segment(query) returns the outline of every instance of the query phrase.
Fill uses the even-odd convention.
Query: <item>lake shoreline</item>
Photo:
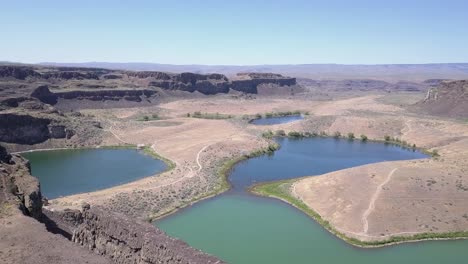
[[[463,240],[468,239],[468,231],[440,233],[421,233],[410,236],[392,236],[387,240],[375,240],[365,241],[345,235],[345,234],[337,230],[325,220],[314,210],[292,195],[289,189],[293,183],[308,176],[291,179],[259,183],[249,187],[248,190],[251,194],[263,197],[273,198],[281,201],[299,210],[311,218],[331,234],[350,245],[360,248],[378,248],[407,243],[413,243],[427,241]],[[420,238],[413,238],[419,235],[426,235],[434,237]],[[287,192],[284,188],[279,188],[284,184],[289,185]],[[271,190],[267,187],[273,187],[277,190]],[[400,241],[390,241],[393,239],[397,239]],[[462,235],[457,236],[458,232]],[[453,237],[448,237],[453,235]]]

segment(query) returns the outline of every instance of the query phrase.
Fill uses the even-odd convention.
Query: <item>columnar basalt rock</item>
[[[168,237],[165,233],[148,223],[140,222],[127,217],[101,210],[97,208],[84,208],[80,220],[82,222],[74,232],[72,241],[81,245],[99,254],[109,257],[116,263],[126,264],[135,263],[146,263],[150,264],[155,263],[223,263],[222,261],[214,257],[192,248],[182,241]]]
[[[231,88],[234,90],[255,94],[258,93],[257,87],[261,84],[275,84],[281,86],[289,86],[296,85],[296,78],[285,77],[279,74],[267,73],[239,73],[237,75],[238,79],[232,80]]]
[[[43,142],[50,138],[49,124],[51,123],[51,119],[41,118],[37,118],[29,115],[9,113],[0,114],[0,141],[9,143],[26,144],[34,144],[38,143]]]
[[[31,176],[29,162],[18,155],[12,155],[8,154],[4,147],[0,145],[0,177],[1,179],[0,184],[4,190],[1,194],[0,201],[6,202],[14,205],[24,213],[37,219],[42,215],[42,197],[38,180]]]

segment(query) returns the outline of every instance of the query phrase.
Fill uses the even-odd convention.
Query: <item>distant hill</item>
[[[436,87],[429,89],[425,98],[425,99],[419,102],[415,106],[416,108],[430,114],[444,116],[459,118],[468,118],[468,80],[463,80],[459,81],[443,81]]]
[[[87,67],[142,71],[159,71],[181,73],[179,72],[210,73],[220,73],[228,76],[232,76],[239,72],[273,72],[294,77],[320,80],[329,79],[339,80],[346,79],[366,79],[383,80],[391,82],[404,81],[413,81],[420,82],[429,79],[468,79],[468,63],[448,63],[426,64],[393,64],[369,65],[318,64],[284,65],[262,65],[242,66],[220,65],[180,65],[149,63],[118,63],[98,62],[76,63],[60,63],[46,62],[41,65],[58,66]]]

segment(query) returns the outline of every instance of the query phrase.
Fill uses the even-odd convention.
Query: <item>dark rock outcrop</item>
[[[61,79],[65,80],[76,79],[80,80],[87,79],[92,79],[97,80],[99,79],[99,75],[93,72],[87,72],[67,71],[51,71],[53,72],[49,72],[41,74],[41,78],[48,79]]]
[[[172,75],[168,73],[164,72],[152,71],[128,71],[123,73],[130,77],[145,78],[154,78],[160,80],[170,80],[172,79]]]
[[[42,102],[48,104],[53,105],[57,103],[58,97],[58,96],[50,91],[47,85],[42,85],[38,87],[31,93],[31,97],[36,98]]]
[[[41,102],[53,105],[57,103],[59,98],[66,99],[90,100],[95,101],[104,101],[109,100],[114,101],[118,101],[122,99],[129,101],[133,101],[138,102],[145,98],[149,98],[156,95],[158,91],[146,89],[132,90],[98,90],[94,91],[80,90],[52,93],[46,85],[37,87],[31,94],[31,97],[38,98]]]
[[[137,72],[133,73],[127,73],[127,75],[142,78],[152,78],[148,85],[162,88],[168,90],[178,90],[192,92],[196,91],[208,95],[220,93],[227,93],[231,89],[247,93],[257,93],[257,86],[261,84],[276,84],[280,86],[288,86],[296,84],[296,78],[283,77],[282,75],[269,73],[244,73],[238,74],[238,79],[232,80],[231,81],[225,76],[221,74],[203,74],[189,73],[171,74],[160,72]]]
[[[28,115],[7,113],[2,113],[4,114],[0,114],[0,141],[9,143],[26,144],[34,144],[43,142],[50,138],[50,134],[49,125],[51,123],[51,119],[39,118]]]
[[[415,104],[414,108],[429,114],[459,118],[468,118],[468,80],[462,80],[458,81],[442,81],[439,85],[428,90],[425,98],[421,101]]]
[[[236,80],[232,80],[231,85],[232,90],[242,91],[241,92],[257,94],[258,92],[257,87],[261,84],[275,84],[279,86],[289,86],[296,85],[296,78],[285,77],[279,74],[267,73],[240,73],[236,75],[240,78]]]
[[[110,70],[95,68],[69,67],[46,68],[42,68],[41,67],[42,71],[37,71],[38,68],[33,66],[11,65],[0,65],[0,78],[13,78],[21,80],[25,80],[26,78],[31,77],[48,80],[49,79],[58,79],[65,80],[78,79],[76,80],[92,79],[97,80],[100,76],[112,72]]]
[[[76,222],[82,222],[74,231],[72,241],[81,245],[97,253],[111,258],[114,262],[119,264],[142,263],[154,264],[159,263],[224,263],[218,259],[192,248],[182,241],[168,237],[165,233],[150,224],[133,220],[123,216],[108,212],[96,208],[84,209],[81,217],[83,218]]]
[[[15,205],[26,215],[39,219],[42,214],[42,197],[38,180],[30,175],[30,166],[28,161],[18,155],[11,155],[7,153],[4,147],[0,145],[0,177],[1,179],[0,183],[2,191],[0,194],[0,202],[6,202]]]
[[[33,67],[29,66],[21,66],[7,65],[5,66],[0,66],[0,78],[5,78],[9,77],[24,80],[28,77],[40,77],[40,73],[36,72]]]
[[[8,107],[18,107],[22,102],[30,100],[30,98],[26,97],[10,97],[12,98],[7,98],[0,101],[0,105]]]
[[[0,163],[9,163],[11,159],[11,156],[1,144],[0,146]]]
[[[9,65],[7,66],[0,66],[0,78],[14,78],[20,80],[24,80],[34,77],[37,81],[58,87],[65,86],[74,89],[78,87],[84,87],[96,91],[88,91],[77,90],[65,92],[60,92],[61,97],[81,98],[85,98],[96,101],[99,100],[115,100],[123,98],[130,101],[139,101],[139,95],[129,90],[124,90],[127,95],[121,96],[122,89],[114,95],[110,94],[112,90],[122,86],[135,88],[140,87],[158,87],[166,90],[170,90],[192,92],[199,92],[203,94],[209,95],[221,93],[227,93],[231,89],[247,93],[257,93],[257,86],[263,84],[274,84],[280,86],[287,86],[296,85],[296,79],[272,73],[240,73],[234,80],[229,80],[225,75],[216,73],[210,74],[201,74],[188,72],[176,73],[171,73],[155,71],[144,71],[136,72],[128,71],[110,70],[94,68],[64,67],[45,67]],[[32,96],[41,100],[42,102],[50,104],[56,104],[58,93],[52,94],[44,86],[40,86],[33,92]],[[22,85],[30,88],[30,82],[18,82]],[[69,80],[83,80],[86,82],[69,82]],[[80,91],[80,95],[75,92]],[[154,91],[150,89],[146,91]]]
[[[122,75],[110,74],[106,74],[108,75],[103,75],[102,78],[111,80],[116,79],[121,79],[123,78]]]
[[[157,91],[153,90],[146,89],[134,90],[107,90],[85,91],[77,90],[73,91],[53,93],[57,98],[70,99],[74,99],[83,100],[83,99],[95,101],[107,101],[105,100],[117,101],[123,99],[130,101],[136,101],[138,102],[142,100],[142,98],[148,98],[157,94]]]
[[[134,75],[139,77],[144,76],[151,79],[148,85],[151,86],[159,87],[166,90],[178,90],[190,92],[197,91],[204,94],[228,93],[230,85],[227,77],[221,74],[210,74],[206,75],[193,73],[172,74],[160,72],[141,72],[139,73],[130,74],[130,76]]]

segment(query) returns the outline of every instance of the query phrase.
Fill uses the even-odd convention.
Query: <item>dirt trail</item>
[[[200,156],[200,155],[206,148],[210,146],[211,145],[207,145],[203,147],[197,154],[197,156],[196,161],[199,167],[198,171],[199,173],[202,169],[203,168],[202,165],[199,160]]]
[[[383,186],[387,184],[391,179],[393,175],[398,168],[394,168],[387,176],[385,180],[378,186],[375,192],[372,196],[370,201],[369,206],[362,216],[363,228],[363,233],[367,234],[369,225],[368,222],[368,217],[372,212],[375,208],[375,203],[379,196],[382,190]]]
[[[104,131],[110,132],[117,140],[125,144],[130,144],[119,137],[121,136],[118,136],[113,130],[114,125],[115,127],[115,122],[113,122],[113,124],[108,128],[110,129],[105,129]]]
[[[175,162],[177,167],[178,166],[183,170],[188,170],[188,172],[182,177],[172,182],[163,185],[159,185],[153,189],[160,189],[160,188],[169,186],[182,181],[187,178],[191,178],[197,175],[203,168],[199,160],[200,156],[201,153],[208,147],[217,143],[211,143],[213,144],[205,145],[197,154],[196,163],[197,163],[199,167],[195,174],[191,166],[180,166],[179,163]],[[156,152],[156,144],[154,144],[150,147]]]

